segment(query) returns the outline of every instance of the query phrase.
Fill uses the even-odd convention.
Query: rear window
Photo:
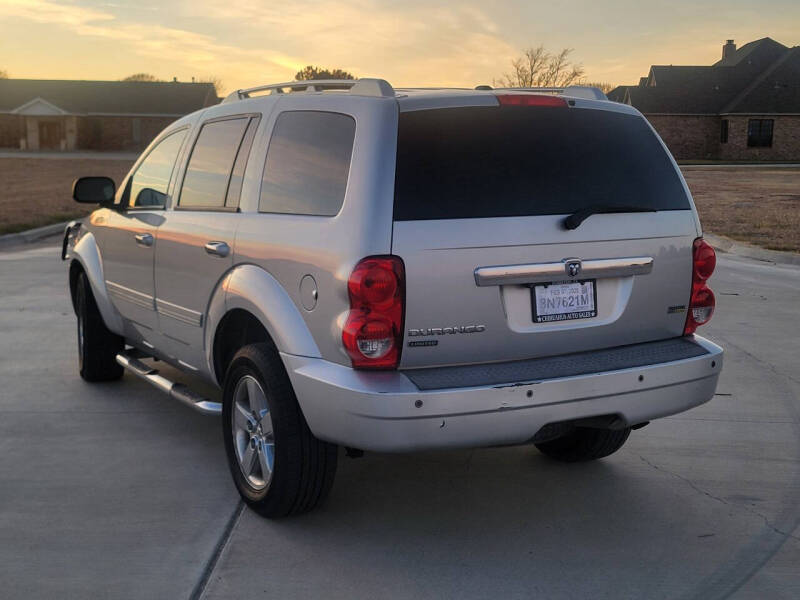
[[[454,219],[569,214],[593,204],[622,204],[657,210],[677,210],[690,208],[682,183],[666,152],[645,121],[640,117],[601,110],[552,107],[525,107],[503,106],[456,108],[401,112],[399,122],[394,210],[394,220]]]
[[[248,116],[207,122],[203,125],[192,152],[187,168],[179,201],[179,208],[211,209],[224,207],[232,170],[249,120]]]

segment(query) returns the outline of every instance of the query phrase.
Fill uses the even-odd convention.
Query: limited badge
[[[438,346],[438,340],[423,340],[421,341],[410,341],[408,344],[409,347],[423,347]]]

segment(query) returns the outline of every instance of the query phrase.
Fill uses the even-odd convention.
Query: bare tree
[[[224,83],[218,76],[210,75],[199,79],[199,83],[209,83],[214,86],[215,92],[218,96],[223,96]]]
[[[154,75],[146,73],[135,73],[124,78],[120,81],[141,82],[158,82],[162,81],[155,77]]]
[[[8,79],[8,74],[6,70],[0,69],[0,79]]]
[[[598,88],[606,94],[617,87],[618,85],[607,82],[589,82],[581,81],[580,84],[581,85]]]
[[[494,86],[501,87],[519,88],[526,87],[563,87],[577,82],[584,76],[584,70],[581,63],[572,63],[569,59],[572,49],[566,48],[555,54],[551,53],[541,45],[535,48],[528,48],[521,57],[512,60],[512,71],[494,82]]]
[[[295,80],[301,81],[308,80],[331,79],[347,79],[351,80],[356,79],[352,74],[340,69],[326,69],[309,65],[295,75]]]

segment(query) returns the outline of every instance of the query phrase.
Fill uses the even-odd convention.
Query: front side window
[[[249,116],[205,123],[201,129],[189,160],[178,204],[179,208],[192,208],[211,209],[225,207],[228,187],[231,175],[242,140],[249,122]]]
[[[773,135],[773,119],[750,119],[748,122],[748,147],[771,147]]]
[[[270,142],[263,176],[259,207],[260,212],[326,216],[335,216],[343,204],[347,184],[355,132],[355,122],[352,117],[338,113],[311,111],[288,111],[281,114],[276,121]]]
[[[171,134],[163,139],[155,146],[141,163],[132,177],[129,184],[129,205],[133,207],[152,207],[161,208],[165,206],[167,190],[175,163],[186,133],[185,129]]]

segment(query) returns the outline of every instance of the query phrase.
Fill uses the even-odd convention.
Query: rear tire
[[[271,346],[262,343],[245,346],[236,353],[228,369],[225,379],[223,401],[223,434],[230,471],[240,496],[252,508],[264,517],[275,518],[307,512],[323,501],[332,487],[337,465],[338,446],[317,439],[308,427],[280,358]]]
[[[553,459],[565,462],[581,462],[599,459],[611,455],[622,447],[630,435],[631,428],[616,430],[588,428],[577,427],[572,431],[563,436],[553,440],[535,444],[539,451]]]
[[[77,318],[77,328],[79,360],[79,372],[84,381],[93,382],[109,381],[118,379],[123,375],[124,369],[116,361],[116,355],[124,349],[124,339],[110,331],[104,324],[85,273],[81,272],[77,276],[75,295],[75,310]]]

